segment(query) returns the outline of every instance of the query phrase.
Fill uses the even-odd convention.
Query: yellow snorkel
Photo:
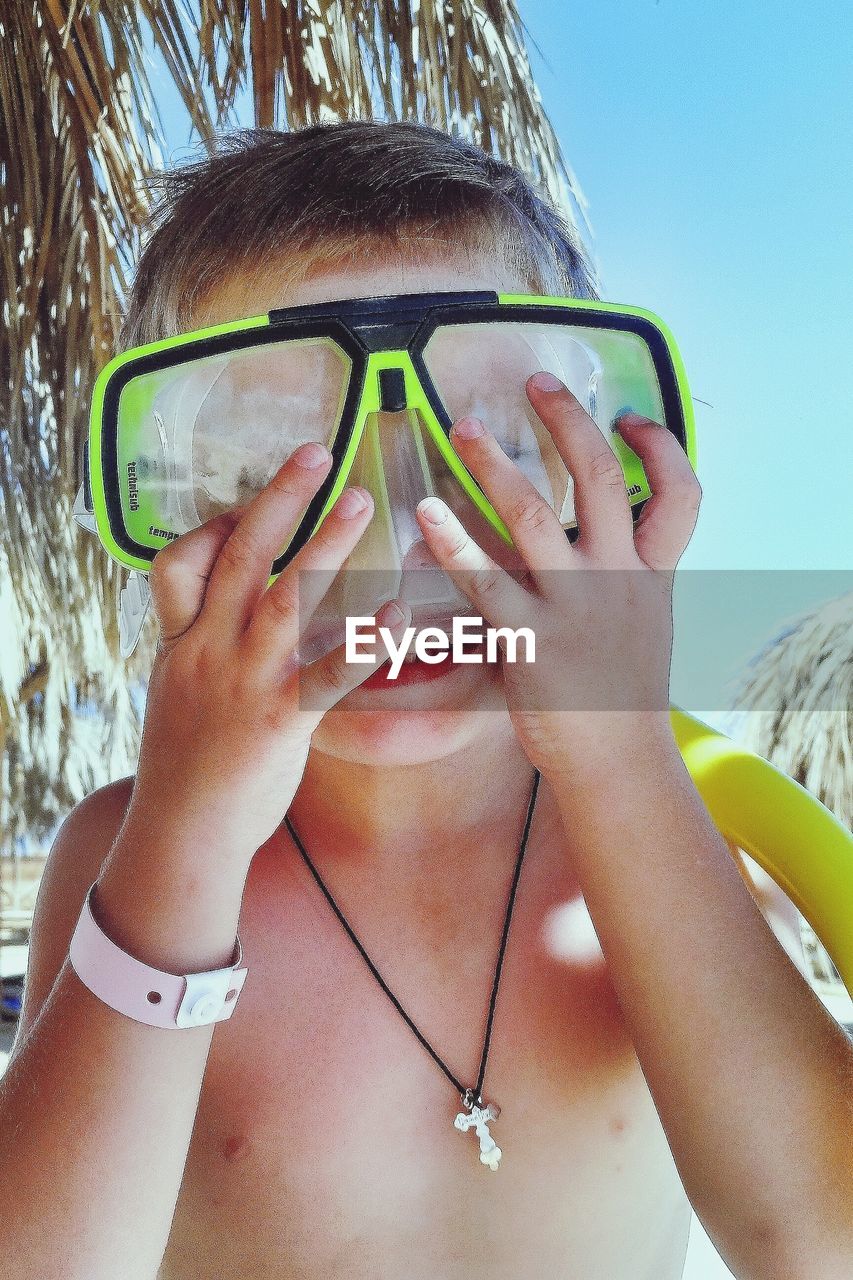
[[[814,930],[838,969],[849,993],[853,994],[853,836],[819,800],[766,760],[678,708],[670,708],[674,733],[686,766],[717,827],[726,838],[753,858],[781,887]]]

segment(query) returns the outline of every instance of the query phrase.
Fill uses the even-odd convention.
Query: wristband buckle
[[[233,1012],[247,973],[245,968],[229,967],[221,970],[183,975],[186,987],[175,1017],[176,1025],[181,1028],[205,1025],[229,1019]],[[239,967],[243,959],[238,941],[238,954],[234,964]]]

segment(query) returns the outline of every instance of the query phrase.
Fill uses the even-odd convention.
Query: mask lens
[[[122,390],[118,417],[118,467],[123,518],[129,535],[143,545],[159,549],[171,534],[188,532],[220,513],[251,501],[299,445],[313,441],[331,446],[339,428],[352,370],[351,360],[332,338],[316,337],[254,346],[177,364],[132,378]]]
[[[560,378],[590,414],[621,461],[632,502],[650,495],[640,462],[613,430],[614,417],[627,406],[662,423],[663,404],[651,352],[640,335],[623,331],[554,323],[503,322],[448,324],[436,328],[424,348],[423,361],[443,406],[453,421],[469,413],[481,418],[495,435],[501,447],[560,516],[565,528],[575,526],[573,483],[550,435],[528,401],[524,385],[532,374],[544,369]]]

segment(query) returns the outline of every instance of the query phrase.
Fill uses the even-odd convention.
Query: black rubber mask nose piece
[[[398,368],[386,368],[379,371],[380,407],[382,411],[391,412],[399,412],[405,409],[407,404],[405,388],[405,382],[403,370]]]

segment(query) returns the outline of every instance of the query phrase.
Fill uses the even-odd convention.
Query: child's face
[[[497,734],[513,737],[503,695],[500,669],[492,664],[447,664],[432,668],[418,663],[418,681],[357,688],[326,715],[313,739],[315,750],[370,765],[420,763],[447,755],[487,735],[493,743]],[[396,254],[360,265],[330,261],[297,284],[286,287],[271,268],[261,283],[238,277],[224,282],[192,316],[191,327],[215,324],[288,306],[408,292],[487,289],[502,292],[533,292],[528,283],[497,263],[478,262],[440,242],[425,261],[413,263]],[[494,558],[511,567],[512,552],[479,523],[472,532]],[[464,601],[457,612],[474,612]],[[388,461],[383,440],[383,459],[387,473]],[[359,482],[357,464],[351,482]]]

